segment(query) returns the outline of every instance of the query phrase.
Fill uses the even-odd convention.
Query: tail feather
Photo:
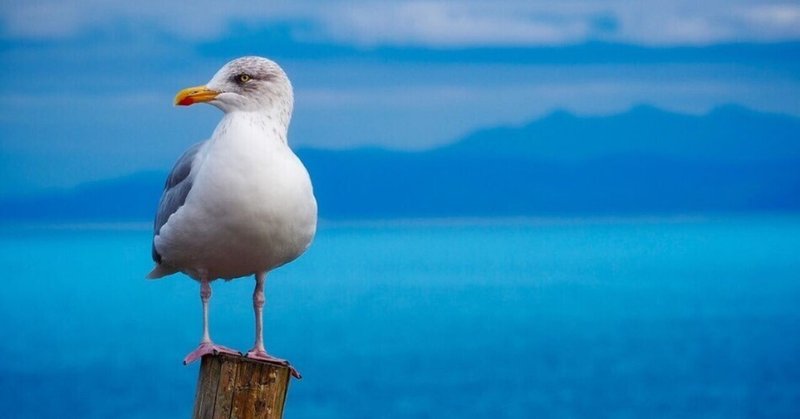
[[[178,270],[176,269],[164,266],[163,264],[157,263],[153,269],[146,277],[148,279],[159,279],[165,276],[167,276],[178,272]]]

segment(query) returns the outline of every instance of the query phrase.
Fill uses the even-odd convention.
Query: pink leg
[[[220,345],[216,345],[211,341],[208,326],[208,305],[211,295],[211,288],[208,280],[204,277],[201,281],[201,297],[203,312],[203,337],[198,347],[184,358],[183,363],[187,365],[207,354],[225,353],[234,354],[238,354],[238,352]]]
[[[265,297],[264,288],[266,276],[266,272],[258,272],[256,275],[256,286],[253,295],[253,303],[255,318],[255,334],[256,334],[254,347],[244,355],[250,358],[258,359],[279,364],[284,365],[289,367],[293,376],[299,379],[301,376],[298,371],[291,366],[287,360],[274,357],[267,353],[263,341],[263,307],[265,303]]]

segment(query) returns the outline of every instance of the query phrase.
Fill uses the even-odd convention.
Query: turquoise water
[[[553,220],[434,224],[323,225],[312,249],[297,262],[271,273],[267,283],[266,344],[271,353],[291,359],[305,378],[290,385],[286,418],[451,417],[492,418],[791,418],[800,411],[800,217],[742,217],[721,219],[627,220]],[[200,339],[199,286],[181,275],[154,282],[142,279],[150,268],[149,230],[134,226],[76,227],[50,228],[3,227],[0,231],[0,264],[3,268],[3,287],[0,296],[0,403],[5,417],[156,418],[189,417],[199,366],[182,367],[180,360]],[[211,335],[220,343],[243,350],[252,345],[251,278],[213,285]]]

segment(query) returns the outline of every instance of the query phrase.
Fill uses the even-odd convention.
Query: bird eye
[[[252,77],[250,75],[246,74],[241,74],[237,76],[237,81],[241,83],[245,83],[251,80]]]

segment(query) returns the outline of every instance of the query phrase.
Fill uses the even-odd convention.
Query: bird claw
[[[290,362],[284,359],[274,357],[266,353],[266,351],[257,349],[253,349],[245,353],[241,353],[241,355],[247,358],[260,360],[279,365],[284,366],[289,368],[292,376],[298,379],[302,379],[302,375],[290,364]]]
[[[199,346],[195,350],[191,352],[184,358],[183,363],[184,365],[188,365],[196,360],[201,358],[206,355],[216,355],[220,353],[225,353],[229,354],[234,355],[238,354],[238,352],[229,348],[209,342],[201,342]]]

